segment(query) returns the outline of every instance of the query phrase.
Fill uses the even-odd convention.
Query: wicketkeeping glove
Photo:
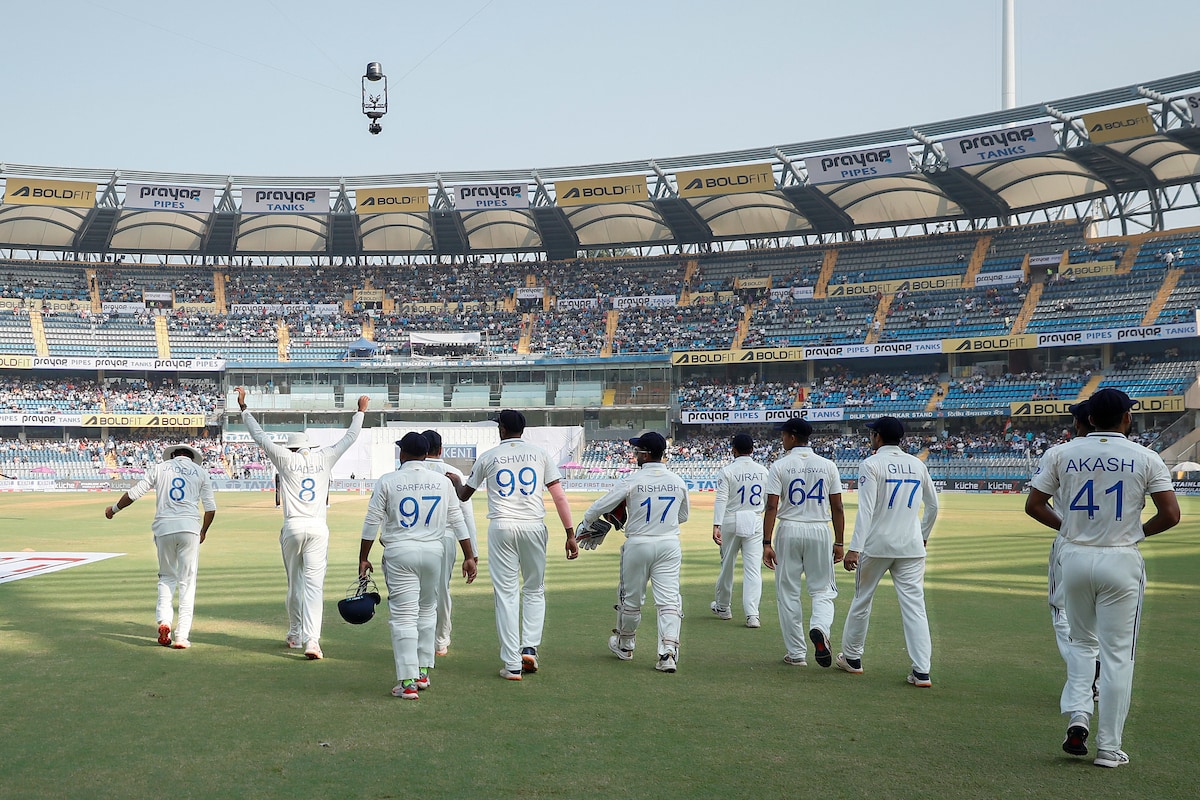
[[[594,550],[602,543],[608,532],[612,529],[612,525],[603,519],[598,519],[586,526],[582,526],[576,530],[576,542],[581,549],[588,550]]]

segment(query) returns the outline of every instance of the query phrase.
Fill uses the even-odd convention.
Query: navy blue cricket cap
[[[744,433],[739,433],[734,436],[731,441],[731,446],[733,450],[739,453],[751,453],[754,448],[754,441],[751,435]]]
[[[506,409],[499,412],[493,419],[501,425],[508,431],[512,433],[519,433],[523,432],[526,426],[526,420],[524,416],[521,412],[511,409]]]
[[[800,439],[807,440],[811,435],[813,429],[811,424],[807,420],[802,417],[796,416],[776,425],[776,429],[781,432],[785,432],[794,435]]]
[[[667,447],[666,439],[660,434],[656,432],[651,431],[642,434],[638,437],[630,439],[629,443],[637,449],[645,451],[655,458],[659,458],[664,455]]]
[[[1091,408],[1089,400],[1085,400],[1069,406],[1068,409],[1074,418],[1082,424],[1091,428],[1090,418]]]
[[[396,442],[402,453],[416,457],[422,457],[427,455],[429,448],[428,442],[423,435],[413,432],[409,432]]]
[[[1087,402],[1089,406],[1089,412],[1091,417],[1109,422],[1116,422],[1126,412],[1130,410],[1136,405],[1136,401],[1131,398],[1124,392],[1118,389],[1109,387],[1100,389],[1091,395]]]
[[[874,421],[866,423],[866,427],[877,432],[885,442],[892,441],[898,441],[903,438],[905,431],[903,424],[899,419],[888,416],[883,416]]]
[[[428,443],[428,448],[430,452],[440,451],[442,448],[442,436],[436,431],[431,429],[422,432],[421,435],[425,438]]]

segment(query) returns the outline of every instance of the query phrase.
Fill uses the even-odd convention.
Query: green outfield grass
[[[927,591],[934,646],[933,690],[916,690],[903,681],[908,668],[894,594],[886,586],[877,596],[862,676],[786,665],[769,572],[758,631],[740,625],[740,588],[735,595],[735,621],[722,623],[708,612],[719,556],[710,538],[712,495],[695,495],[684,538],[683,585],[685,612],[679,673],[667,675],[653,671],[654,614],[648,608],[635,660],[619,663],[605,647],[613,624],[619,540],[568,564],[554,528],[547,578],[548,610],[541,671],[518,684],[501,680],[486,560],[476,586],[457,585],[454,644],[433,674],[433,687],[414,703],[390,697],[394,674],[384,606],[368,626],[347,626],[334,606],[354,577],[365,497],[334,497],[323,662],[309,662],[283,646],[285,580],[277,545],[278,513],[266,494],[218,494],[220,509],[201,558],[191,651],[173,651],[154,643],[155,559],[149,526],[154,504],[147,498],[108,523],[101,512],[115,494],[0,494],[0,550],[107,551],[126,556],[0,586],[0,797],[109,798],[173,797],[490,798],[783,798],[1195,797],[1200,728],[1196,725],[1200,580],[1200,500],[1182,497],[1182,526],[1143,545],[1150,579],[1126,743],[1132,766],[1108,771],[1060,752],[1065,721],[1056,714],[1064,669],[1055,647],[1045,598],[1046,560],[1052,536],[1023,515],[1020,496],[944,495],[944,512],[930,545]],[[835,647],[852,593],[852,576],[839,569]],[[572,499],[577,519],[590,497]]]

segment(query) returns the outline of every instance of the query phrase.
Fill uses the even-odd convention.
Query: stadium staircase
[[[865,339],[865,343],[869,344],[877,342],[886,325],[888,312],[895,297],[892,293],[883,296],[878,304],[874,313],[874,320],[870,326]],[[877,329],[874,324],[876,321],[880,323]]]
[[[1159,289],[1157,294],[1150,304],[1141,322],[1142,327],[1153,325],[1159,314],[1165,306],[1185,271],[1181,268],[1173,268],[1168,270],[1162,284]]]
[[[223,315],[228,314],[228,309],[226,299],[226,289],[225,274],[218,270],[213,272],[214,300],[217,306],[218,313]]]
[[[48,343],[45,332],[43,317],[41,311],[29,311],[29,318],[36,355],[45,357],[50,355],[49,350]]]
[[[365,315],[362,320],[362,337],[370,341],[375,341],[375,327],[374,318],[369,315]]]
[[[1125,274],[1131,272],[1144,241],[1154,235],[1154,233],[1148,233],[1146,234],[1140,234],[1125,238],[1128,244],[1123,255],[1114,271],[1118,274]]]
[[[85,270],[85,275],[90,299],[91,309],[92,312],[98,314],[102,312],[102,302],[95,268],[89,268]]]
[[[615,400],[617,392],[616,388],[608,388],[603,391],[602,404],[605,407],[613,407],[615,404]]]
[[[517,354],[529,354],[531,346],[532,336],[535,324],[535,315],[531,313],[527,313],[522,315],[521,329],[520,336],[517,346]]]
[[[1091,375],[1087,383],[1081,389],[1079,395],[1074,399],[1077,401],[1085,399],[1091,396],[1099,387],[1105,377],[1101,372],[1097,371]]]
[[[991,247],[992,239],[991,235],[986,234],[979,237],[969,261],[967,270],[963,277],[963,287],[970,288],[975,286],[976,279],[981,270],[988,253]]]
[[[157,346],[158,358],[163,359],[171,359],[171,349],[169,337],[169,333],[165,316],[154,316],[155,337]]]
[[[691,287],[694,279],[699,269],[699,262],[695,259],[690,259],[684,265],[685,269],[684,282],[685,287]]]
[[[277,329],[278,333],[277,350],[279,361],[285,362],[290,360],[290,332],[286,323],[282,320],[279,320]]]
[[[838,255],[837,249],[830,249],[825,251],[822,262],[822,266],[817,283],[814,289],[814,299],[826,299],[828,286],[832,278]]]
[[[607,312],[606,319],[606,339],[600,353],[600,358],[611,358],[613,350],[613,342],[618,325],[619,313],[615,308]]]
[[[938,402],[947,396],[949,388],[949,381],[942,381],[940,384],[940,390],[932,395],[925,409],[925,413],[933,413],[937,411]]]
[[[738,350],[742,349],[743,344],[749,332],[751,319],[757,307],[764,304],[747,304],[743,315],[743,319],[739,320],[733,341],[731,345],[731,349]]]
[[[1010,335],[1016,335],[1024,332],[1036,309],[1045,284],[1039,282],[1035,282],[1030,285],[1029,290],[1022,308],[1013,324]]]

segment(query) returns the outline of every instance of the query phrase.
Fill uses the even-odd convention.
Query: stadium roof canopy
[[[730,243],[847,237],[855,233],[943,224],[983,227],[1032,221],[1035,217],[1114,218],[1127,228],[1160,229],[1164,211],[1200,207],[1200,71],[1136,85],[982,115],[832,139],[691,156],[538,169],[359,176],[233,176],[0,164],[6,192],[0,210],[0,248],[88,256],[131,253],[222,259],[240,256],[294,257],[423,256],[434,258],[483,254],[542,254],[555,259],[573,258],[582,250],[618,248],[710,249]]]

